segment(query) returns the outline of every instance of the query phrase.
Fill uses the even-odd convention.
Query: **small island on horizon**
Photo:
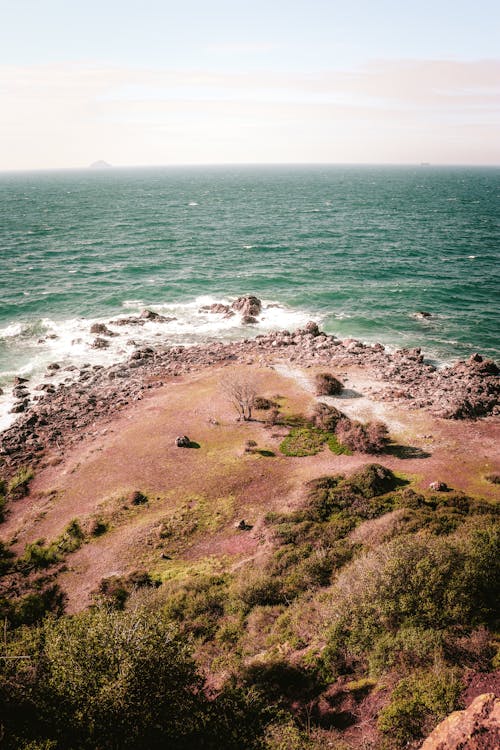
[[[90,169],[105,169],[112,168],[112,165],[107,162],[103,160],[98,160],[96,161],[91,163],[89,166]]]

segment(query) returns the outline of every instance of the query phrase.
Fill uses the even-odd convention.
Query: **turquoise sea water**
[[[98,357],[101,363],[127,355],[123,337],[108,350],[97,353],[90,350],[89,322],[135,313],[145,305],[178,318],[173,323],[146,327],[140,335],[155,341],[193,342],[213,337],[251,336],[274,327],[292,328],[313,317],[329,332],[397,346],[420,345],[429,357],[448,362],[476,351],[499,358],[499,168],[379,167],[232,167],[90,170],[0,174],[0,387],[20,371],[35,375],[50,361],[76,362]],[[248,292],[282,306],[269,308],[259,326],[243,329],[237,323],[197,312],[203,302],[226,299]],[[433,316],[421,321],[411,315],[422,309]]]

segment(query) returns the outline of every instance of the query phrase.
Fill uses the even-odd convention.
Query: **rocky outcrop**
[[[253,295],[246,295],[237,298],[231,305],[231,309],[241,313],[242,317],[256,317],[262,312],[262,301]]]
[[[6,475],[13,474],[20,465],[37,465],[46,451],[56,448],[60,453],[68,446],[94,433],[114,414],[135,401],[142,399],[147,390],[162,386],[166,379],[224,363],[270,364],[281,360],[299,367],[331,368],[338,372],[342,366],[357,365],[390,384],[371,395],[375,399],[405,402],[407,408],[422,408],[435,414],[462,419],[499,414],[500,378],[495,364],[476,355],[465,362],[439,370],[425,362],[420,349],[407,349],[391,353],[378,344],[370,346],[355,340],[343,341],[320,331],[315,324],[294,332],[280,331],[242,341],[209,343],[190,347],[144,347],[134,350],[128,360],[107,367],[86,365],[68,375],[62,383],[44,382],[35,388],[30,401],[28,391],[22,389],[28,380],[18,377],[15,382],[16,388],[21,388],[16,406],[20,415],[12,426],[0,434],[0,462],[4,462]],[[60,366],[56,362],[47,369],[47,379],[62,375]],[[453,410],[448,409],[452,401],[462,406]]]
[[[421,746],[421,750],[497,750],[500,746],[500,701],[493,692],[479,695],[466,710],[454,712],[438,725]]]

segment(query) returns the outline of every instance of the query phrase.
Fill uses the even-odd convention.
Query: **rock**
[[[309,321],[306,325],[304,329],[305,333],[310,334],[314,336],[319,336],[320,332],[318,325],[313,321]]]
[[[118,335],[108,329],[106,325],[102,323],[93,323],[90,328],[90,333],[95,334],[100,334],[109,336],[113,336]]]
[[[252,295],[238,297],[232,304],[230,308],[242,314],[242,316],[249,316],[254,317],[260,315],[262,308],[262,302],[256,297]]]
[[[16,402],[11,408],[9,413],[20,413],[25,412],[29,405],[29,402],[26,398],[25,400]]]
[[[116,319],[118,320],[113,321],[115,325],[121,326],[132,325],[137,325],[142,326],[145,324],[145,320],[134,316],[129,316],[131,317]]]
[[[16,376],[14,379],[14,385],[21,385],[26,383],[30,381],[28,380],[30,379],[19,376]]]
[[[252,528],[252,527],[248,525],[244,519],[241,519],[234,524],[234,528],[238,530],[248,530]]]
[[[224,314],[226,315],[231,312],[229,305],[221,303],[213,303],[213,304],[202,307],[201,310],[210,312],[216,314]]]
[[[184,435],[176,437],[175,441],[175,445],[178,447],[189,448],[191,443],[191,442],[188,436]]]
[[[160,322],[171,322],[177,319],[174,317],[167,317],[153,311],[147,309],[141,310],[140,319],[142,320]]]
[[[412,317],[416,319],[427,319],[432,317],[431,313],[427,311],[417,311],[414,313],[412,313]]]
[[[0,396],[4,394],[4,392],[2,388],[0,386]]]
[[[47,366],[47,370],[52,371],[56,371],[60,369],[60,365],[56,363],[52,363]]]
[[[449,489],[445,482],[438,481],[434,481],[429,484],[429,489],[433,491],[440,492],[447,492]]]
[[[100,337],[96,337],[92,344],[92,348],[95,349],[104,349],[109,347],[109,343],[107,340]]]
[[[487,693],[478,696],[465,710],[453,712],[437,726],[421,746],[421,750],[497,750],[500,746],[500,700],[496,698],[494,693]]]
[[[250,315],[243,315],[242,318],[242,323],[246,325],[249,324],[253,324],[257,323],[257,319],[254,316]]]

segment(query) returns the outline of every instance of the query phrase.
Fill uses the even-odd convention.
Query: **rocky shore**
[[[57,386],[50,381],[56,371],[59,376],[66,371],[56,362],[48,367],[46,381],[32,390],[27,379],[17,378],[14,388],[18,417],[15,423],[0,435],[0,461],[8,475],[21,465],[35,466],[49,449],[62,449],[101,429],[107,418],[134,401],[140,400],[148,389],[159,387],[169,378],[227,363],[266,367],[284,361],[299,367],[321,367],[337,371],[343,367],[358,366],[381,385],[371,395],[374,400],[404,403],[406,408],[423,409],[443,419],[473,419],[499,415],[500,371],[495,363],[476,354],[466,361],[440,370],[426,362],[420,349],[403,349],[391,352],[378,343],[370,346],[354,339],[342,340],[320,331],[316,323],[312,322],[295,332],[281,331],[230,343],[212,342],[197,346],[153,347],[136,348],[127,361],[106,368],[100,365],[67,368],[67,377]],[[259,314],[259,299],[239,298],[235,307],[242,315]],[[219,310],[220,314],[228,315],[229,310]]]

